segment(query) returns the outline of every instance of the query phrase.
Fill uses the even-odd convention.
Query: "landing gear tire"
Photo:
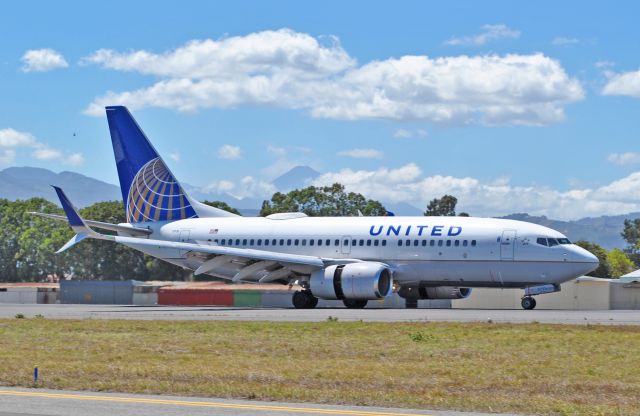
[[[318,303],[318,299],[308,290],[304,290],[302,291],[296,291],[293,295],[292,300],[293,306],[297,309],[311,309],[316,307]]]
[[[346,307],[352,309],[361,309],[365,308],[368,302],[368,300],[364,299],[365,300],[359,299],[344,299],[343,302],[345,306]]]
[[[523,297],[521,301],[521,305],[523,309],[527,310],[531,310],[535,308],[536,306],[536,300],[532,297]]]

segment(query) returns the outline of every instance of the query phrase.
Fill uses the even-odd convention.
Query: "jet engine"
[[[468,297],[471,293],[471,288],[464,288],[445,286],[429,287],[419,286],[404,286],[398,291],[398,295],[406,299],[463,299]]]
[[[392,291],[392,279],[390,270],[386,265],[374,262],[363,262],[359,263],[351,263],[344,265],[334,265],[312,273],[309,280],[310,289],[315,297],[326,299],[349,299],[370,300],[379,299],[390,295]]]

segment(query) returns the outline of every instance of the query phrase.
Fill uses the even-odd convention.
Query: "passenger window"
[[[386,240],[382,240],[382,246],[386,246],[387,245],[387,241]]]
[[[418,246],[419,244],[419,240],[415,239],[413,244],[414,246]]]
[[[474,247],[475,247],[477,243],[476,244],[476,240],[472,240],[471,242],[471,246]]]
[[[312,246],[314,246],[315,240],[311,239],[309,241],[309,245]]]
[[[235,241],[235,245],[238,246],[240,245],[240,239],[236,239]]]
[[[546,246],[548,246],[548,243],[546,238],[537,238],[536,242],[541,245]]]
[[[460,241],[459,240],[455,240],[454,242],[454,246],[457,247],[460,245]]]
[[[438,240],[438,246],[441,247],[443,246],[443,240]]]
[[[254,239],[250,239],[250,245],[253,246],[254,244]]]
[[[325,244],[326,246],[330,246],[330,239],[326,239]]]
[[[337,238],[334,243],[335,246],[339,246],[339,241]],[[345,244],[346,246],[346,241]]]
[[[427,240],[422,240],[422,245],[423,247],[427,245]]]
[[[275,246],[277,245],[277,241],[276,239],[272,239],[271,245]]]
[[[257,245],[260,246],[262,245],[262,240],[260,239],[257,240]]]
[[[269,239],[265,239],[264,244],[266,246],[270,245],[269,244]]]
[[[402,241],[400,238],[398,241],[398,246],[402,246]]]
[[[369,238],[366,243],[367,246],[371,246],[371,241]]]
[[[357,244],[357,240],[352,240],[351,245],[355,247]]]
[[[364,246],[364,240],[362,239],[360,240],[359,241],[359,246]]]
[[[294,241],[294,245],[297,246],[299,245],[299,239],[295,239]]]
[[[282,246],[284,245],[284,239],[280,239],[279,241],[279,245]]]
[[[379,246],[379,241],[378,240],[374,240],[374,246],[377,246],[375,247]]]
[[[222,239],[221,241],[221,245],[225,245],[225,239]]]
[[[302,239],[301,244],[302,242],[302,246],[306,246],[306,239]]]
[[[446,240],[446,246],[449,247],[451,246],[451,240]]]
[[[431,247],[435,246],[435,240],[430,240],[430,245]]]
[[[463,247],[467,247],[468,243],[468,242],[467,240],[463,240]]]
[[[292,241],[291,239],[287,239],[287,246],[291,246],[292,242]]]

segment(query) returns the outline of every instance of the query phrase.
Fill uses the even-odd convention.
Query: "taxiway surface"
[[[15,388],[0,387],[0,416],[84,416],[88,415],[97,416],[161,415],[174,416],[187,414],[195,416],[203,415],[244,416],[336,415],[355,416],[404,416],[421,415],[444,416],[483,416],[488,414],[460,412],[350,406],[338,406],[311,404],[252,401],[132,394],[123,394]]]
[[[26,318],[38,315],[51,319],[128,319],[151,320],[221,320],[322,322],[331,317],[343,321],[390,322],[473,322],[520,323],[582,324],[625,325],[640,325],[640,311],[632,310],[603,310],[595,311],[555,310],[486,310],[454,309],[367,309],[321,308],[304,310],[290,309],[257,309],[226,307],[191,307],[159,306],[104,305],[30,304],[0,304],[0,318],[13,318],[18,314],[23,314]]]

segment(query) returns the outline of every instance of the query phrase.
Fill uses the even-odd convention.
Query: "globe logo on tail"
[[[160,158],[155,158],[146,163],[138,172],[132,181],[127,200],[127,219],[129,223],[135,223],[153,221],[168,221],[198,217],[181,186]]]

